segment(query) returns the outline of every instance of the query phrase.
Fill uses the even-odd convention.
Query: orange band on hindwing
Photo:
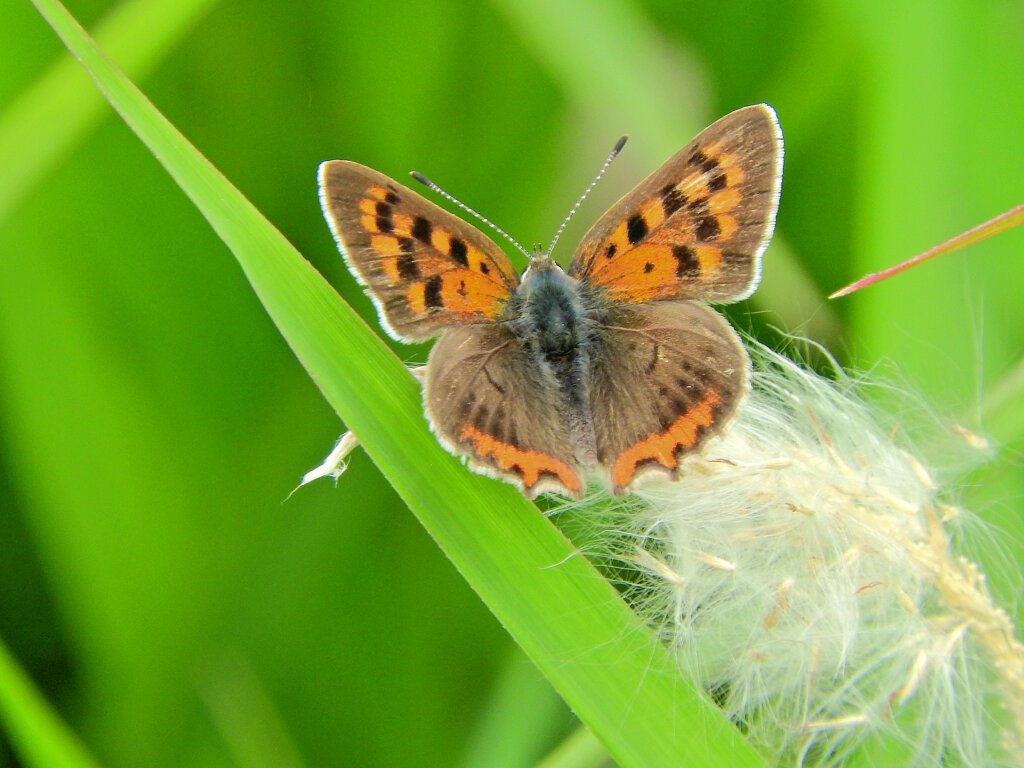
[[[580,481],[575,472],[565,463],[549,455],[536,451],[522,450],[512,445],[504,443],[468,424],[462,427],[460,438],[465,441],[471,441],[478,456],[484,458],[491,456],[502,470],[515,473],[521,477],[524,487],[530,489],[537,483],[543,473],[553,475],[570,491],[574,493],[580,489]]]
[[[723,401],[715,390],[708,390],[702,400],[685,412],[663,433],[655,433],[633,445],[617,457],[612,469],[612,480],[615,488],[622,488],[630,482],[642,462],[653,460],[668,469],[675,469],[678,463],[677,451],[693,446],[697,441],[700,429],[711,426],[714,422],[714,409]]]

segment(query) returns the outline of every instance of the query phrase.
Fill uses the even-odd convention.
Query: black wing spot
[[[672,247],[673,255],[677,261],[676,276],[681,279],[694,279],[700,275],[700,261],[695,251],[692,247],[685,245],[676,245]]]
[[[490,270],[486,262],[481,261],[479,264],[479,269],[481,273],[485,274],[489,274]]]
[[[708,183],[708,189],[713,192],[723,189],[727,186],[727,179],[725,173],[719,173],[710,179]]]
[[[399,202],[399,198],[397,194],[393,191],[388,191],[385,197],[385,201],[389,204],[394,205]]]
[[[611,259],[615,254],[617,250],[617,245],[614,243],[610,243],[607,248],[605,255],[607,259]]]
[[[644,266],[644,274],[648,274],[653,271],[654,267],[654,264],[650,262],[646,262]]]
[[[411,232],[412,236],[418,240],[426,244],[431,244],[432,226],[429,220],[423,217],[417,217],[413,225]]]
[[[402,252],[397,259],[398,276],[404,281],[414,280],[420,276],[420,272],[415,258],[409,252]]]
[[[717,217],[709,215],[703,218],[697,228],[696,233],[698,238],[703,241],[708,241],[717,238],[721,233],[721,229]]]
[[[399,237],[398,240],[401,251],[405,254],[412,254],[416,251],[415,241],[406,237]]]
[[[695,198],[688,201],[687,206],[688,210],[695,216],[702,217],[707,215],[708,209],[708,202],[706,197],[702,197],[700,198]]]
[[[642,215],[638,213],[631,216],[627,222],[627,237],[630,243],[635,245],[645,237],[648,231],[648,226]]]
[[[699,166],[704,173],[710,173],[719,167],[719,163],[716,159],[709,157],[703,150],[698,149],[689,157],[689,163],[695,166]]]
[[[392,220],[393,211],[392,206],[385,202],[378,202],[375,207],[376,217],[376,226],[378,231],[382,233],[389,233],[393,231],[393,218]]]
[[[687,200],[686,196],[672,184],[667,184],[661,191],[661,198],[665,213],[665,218],[669,217],[686,204]]]
[[[438,308],[443,307],[443,300],[441,291],[442,285],[442,280],[440,275],[435,275],[426,281],[424,295],[424,303],[427,308]]]
[[[468,267],[468,256],[467,258],[468,249],[466,243],[462,240],[454,237],[450,242],[450,256],[463,267]]]

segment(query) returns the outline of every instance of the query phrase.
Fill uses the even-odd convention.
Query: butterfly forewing
[[[747,298],[756,286],[760,275],[760,258],[773,232],[781,178],[782,149],[781,134],[773,109],[763,104],[740,109],[718,120],[615,204],[588,232],[573,259],[568,273],[583,279],[612,302],[639,302],[660,299],[699,299],[719,303]]]
[[[701,304],[684,301],[662,301],[634,307],[618,306],[607,316],[600,343],[595,344],[591,354],[590,403],[597,445],[598,462],[608,471],[613,490],[620,493],[632,486],[635,480],[654,468],[674,476],[684,455],[694,453],[726,425],[748,389],[749,359],[736,333],[719,313]]]
[[[395,338],[406,341],[422,340],[441,333],[447,326],[497,320],[519,280],[505,253],[477,229],[386,176],[357,163],[336,160],[322,163],[319,172],[321,205],[348,265],[364,285],[380,311],[382,323]]]

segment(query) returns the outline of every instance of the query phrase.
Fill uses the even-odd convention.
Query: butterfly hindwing
[[[639,302],[660,299],[700,299],[715,303],[735,301],[751,295],[760,278],[760,258],[773,232],[781,179],[782,139],[775,112],[763,104],[740,109],[716,121],[608,210],[588,232],[573,259],[568,274],[586,281],[612,302]]]
[[[696,451],[727,424],[748,389],[750,360],[736,333],[722,316],[703,304],[686,301],[662,301],[639,305],[617,307],[606,317],[600,340],[591,351],[589,400],[596,440],[598,462],[609,474],[612,488],[619,494],[628,489],[637,477],[654,468],[675,477],[682,456]]]
[[[532,359],[525,353],[523,341],[502,324],[489,324],[451,328],[433,347],[427,366],[424,390],[425,411],[436,434],[443,446],[457,455],[464,455],[473,470],[515,483],[531,498],[541,491],[549,490],[577,497],[585,490],[563,414],[561,397],[555,388],[545,385]]]
[[[449,325],[496,320],[519,281],[506,255],[488,238],[467,223],[386,176],[356,163],[336,160],[321,163],[319,174],[321,204],[346,262],[374,300],[386,328],[396,339],[416,342],[436,335]]]

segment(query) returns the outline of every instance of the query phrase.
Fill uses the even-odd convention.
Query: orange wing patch
[[[440,277],[440,286],[438,290],[442,306],[448,311],[467,318],[480,313],[491,320],[499,314],[503,299],[507,297],[507,290],[478,273],[468,269],[444,272]],[[429,287],[436,278],[432,278],[426,282]]]
[[[608,261],[594,278],[603,285],[612,298],[635,302],[652,300],[673,295],[677,278],[678,263],[670,246],[650,244],[644,244],[628,250],[622,255]]]
[[[678,463],[677,454],[679,450],[691,447],[697,442],[700,429],[710,427],[714,422],[714,410],[722,401],[720,396],[715,390],[708,390],[701,401],[686,411],[664,433],[655,433],[633,445],[617,457],[612,468],[612,481],[616,489],[623,488],[633,479],[639,465],[646,461],[654,461],[668,469],[675,469]]]
[[[482,432],[475,427],[467,424],[462,429],[460,437],[463,441],[472,441],[477,455],[482,458],[493,457],[499,468],[507,472],[512,472],[521,477],[524,488],[529,490],[538,482],[543,474],[553,475],[572,493],[577,493],[580,488],[580,480],[576,473],[565,463],[553,457],[537,451],[519,449]]]
[[[366,192],[367,196],[359,201],[360,224],[370,235],[370,247],[381,259],[381,268],[393,285],[405,285],[405,295],[411,310],[417,314],[427,314],[433,309],[440,309],[466,319],[481,315],[487,319],[496,319],[509,295],[508,280],[515,278],[477,248],[422,217],[415,217],[394,211],[393,207],[398,200],[397,194],[380,187],[371,187]]]
[[[715,142],[704,149],[704,154],[711,159],[715,160],[718,166],[726,175],[726,186],[733,187],[738,185],[744,180],[745,175],[739,158],[735,153],[723,152],[723,146],[721,142]]]

